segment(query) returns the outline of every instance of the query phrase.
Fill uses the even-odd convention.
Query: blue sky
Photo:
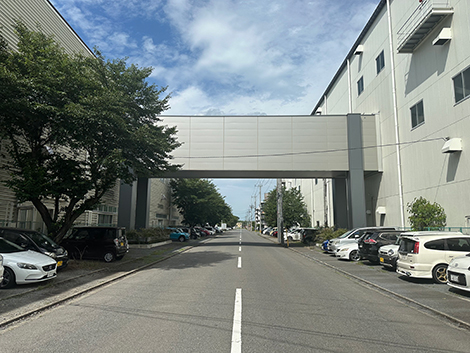
[[[143,67],[154,67],[150,82],[167,87],[172,96],[167,114],[178,115],[244,115],[309,114],[331,80],[380,0],[88,0],[50,0],[65,19],[90,48],[97,47],[108,59],[128,57],[128,62]],[[234,214],[243,219],[259,190],[255,185],[263,185],[263,193],[273,189],[275,182],[267,180],[213,180],[232,207]]]

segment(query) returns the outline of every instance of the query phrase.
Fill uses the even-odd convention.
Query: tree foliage
[[[169,164],[170,154],[179,144],[174,135],[176,131],[158,125],[158,115],[168,108],[169,95],[160,98],[167,88],[159,88],[146,82],[152,68],[139,68],[134,65],[128,65],[124,59],[106,60],[97,49],[94,56],[69,55],[50,37],[39,31],[31,31],[19,22],[15,28],[19,39],[17,52],[9,49],[2,38],[0,48],[0,134],[5,146],[2,168],[8,168],[11,178],[5,184],[16,192],[19,202],[31,201],[41,215],[50,235],[59,242],[76,219],[85,211],[97,206],[106,192],[115,186],[118,178],[130,183],[138,176],[154,176],[176,167]]]
[[[410,214],[409,218],[410,224],[413,230],[425,230],[431,228],[443,228],[446,224],[446,215],[443,208],[437,203],[431,204],[429,201],[422,197],[414,198],[413,202],[407,204],[407,209]]]
[[[173,179],[171,182],[173,200],[184,218],[183,222],[191,227],[197,225],[203,225],[207,224],[214,225],[224,222],[232,227],[238,221],[238,217],[234,216],[230,207],[225,201],[218,191],[216,187],[210,180],[204,179]]]
[[[310,227],[310,217],[308,213],[307,208],[300,190],[296,188],[287,189],[283,186],[282,190],[283,194],[283,220],[285,228],[290,228],[299,224],[302,227]],[[267,225],[273,227],[277,226],[277,189],[275,188],[268,193],[268,196],[263,206],[264,218]]]

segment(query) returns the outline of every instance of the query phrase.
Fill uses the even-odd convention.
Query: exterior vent
[[[354,53],[356,55],[361,55],[364,51],[364,46],[361,44],[362,45],[358,45]]]
[[[447,28],[443,28],[437,37],[433,40],[432,44],[441,46],[448,42],[448,41],[452,39],[452,35],[451,28],[445,27]]]
[[[453,138],[448,140],[447,140],[442,148],[442,153],[448,153],[461,152],[462,150],[462,139],[460,138]]]

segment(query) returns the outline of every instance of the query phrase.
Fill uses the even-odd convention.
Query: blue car
[[[321,250],[328,251],[329,251],[329,240],[325,240],[322,244],[321,248],[323,249]]]
[[[184,232],[180,229],[176,228],[174,228],[170,234],[170,239],[172,240],[176,240],[182,242],[183,242],[190,239],[190,235],[189,234]]]

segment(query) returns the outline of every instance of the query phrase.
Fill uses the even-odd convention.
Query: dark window
[[[414,253],[414,247],[416,242],[413,240],[405,238],[403,238],[400,243],[399,250],[399,252],[410,253]]]
[[[357,82],[358,96],[364,91],[364,86],[363,75]]]
[[[462,100],[470,95],[470,68],[467,68],[467,69],[461,72],[456,76],[453,78],[454,88],[454,95],[455,103],[456,103]]]
[[[443,239],[440,239],[431,241],[425,243],[424,247],[428,249],[435,250],[445,250],[445,240]]]
[[[383,50],[376,59],[376,64],[377,74],[379,74],[383,69],[385,65],[384,52]]]
[[[452,239],[447,239],[447,243],[449,251],[458,251],[469,252],[470,250],[470,243],[469,239],[465,238],[450,238]]]
[[[423,101],[420,101],[415,105],[410,108],[411,114],[412,128],[414,128],[424,123],[424,108]]]

